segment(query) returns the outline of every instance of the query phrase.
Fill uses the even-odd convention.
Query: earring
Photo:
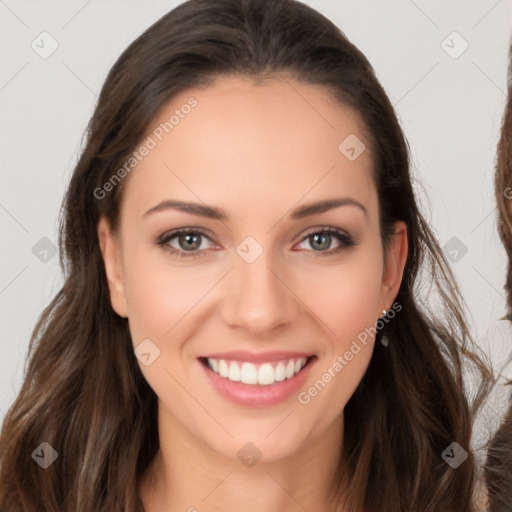
[[[388,337],[384,334],[381,338],[380,342],[384,347],[388,347],[389,345],[389,341]],[[382,317],[386,317],[388,311],[385,309],[383,309],[382,313]]]

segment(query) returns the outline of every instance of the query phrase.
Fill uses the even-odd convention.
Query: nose
[[[272,251],[264,251],[253,263],[248,263],[236,255],[234,266],[225,284],[227,290],[222,307],[222,314],[224,322],[231,327],[245,330],[253,336],[265,337],[274,334],[275,330],[290,324],[297,320],[301,307],[301,302],[293,290],[293,284],[287,281],[285,273],[268,255]]]

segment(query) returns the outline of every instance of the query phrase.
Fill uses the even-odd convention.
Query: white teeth
[[[211,367],[214,372],[219,373],[219,364],[217,360],[213,359],[209,359],[209,363]]]
[[[228,376],[229,380],[236,382],[238,382],[241,380],[241,376],[240,367],[235,362],[231,362],[229,366],[229,371]]]
[[[234,382],[241,382],[244,384],[266,386],[292,378],[295,375],[306,365],[307,358],[292,359],[275,363],[268,362],[260,365],[256,365],[252,363],[211,359],[207,358],[208,366],[217,374]]]
[[[258,384],[263,385],[269,385],[275,383],[274,373],[274,369],[270,363],[266,363],[261,365],[258,371]]]
[[[286,377],[285,368],[284,364],[281,362],[279,362],[276,367],[275,370],[275,380],[278,381],[284,381]]]
[[[293,360],[290,360],[287,365],[286,368],[286,376],[288,379],[292,377],[294,377],[293,376],[295,372],[295,365]]]
[[[241,382],[245,384],[257,384],[257,369],[255,365],[251,363],[246,362],[241,365]],[[238,363],[232,362],[233,365]]]
[[[225,360],[220,360],[219,363],[219,375],[222,377],[228,377],[228,368]]]

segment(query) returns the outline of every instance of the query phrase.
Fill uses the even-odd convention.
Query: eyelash
[[[199,257],[204,250],[197,250],[188,252],[179,250],[167,245],[171,240],[182,234],[189,234],[200,235],[209,239],[211,238],[200,228],[179,228],[163,234],[156,240],[156,245],[168,252],[179,257],[192,258]],[[316,234],[324,234],[333,235],[340,243],[339,247],[325,251],[318,251],[308,250],[306,251],[312,253],[317,257],[329,256],[340,253],[355,246],[356,244],[353,238],[346,233],[338,229],[329,227],[325,227],[312,232],[304,236],[299,243],[301,243]]]

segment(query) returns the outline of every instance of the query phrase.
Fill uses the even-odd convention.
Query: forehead
[[[177,197],[203,201],[209,203],[241,202],[247,207],[262,204],[290,207],[303,197],[305,202],[336,195],[356,195],[359,201],[375,202],[376,194],[372,177],[372,162],[369,145],[362,129],[362,123],[356,112],[334,100],[327,90],[320,86],[299,82],[291,78],[271,79],[261,82],[238,76],[220,77],[207,88],[191,88],[176,95],[161,108],[150,125],[143,141],[150,149],[131,172],[123,203],[136,201],[142,208],[157,200]]]

